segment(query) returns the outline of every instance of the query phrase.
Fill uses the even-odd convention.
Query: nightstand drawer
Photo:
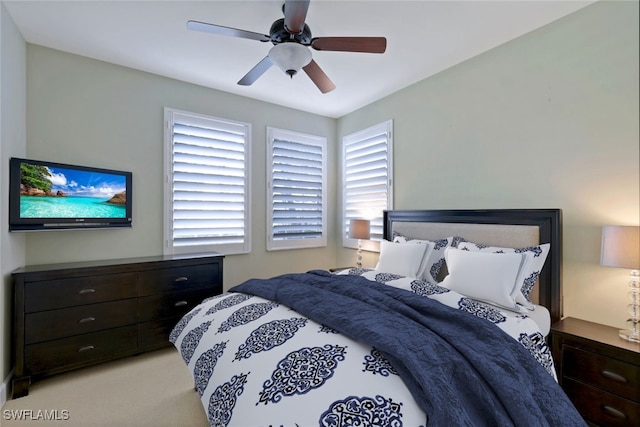
[[[576,408],[584,418],[599,425],[627,427],[640,425],[640,404],[628,400],[589,385],[578,382],[568,378],[564,378],[562,384],[563,388],[576,407]]]
[[[640,369],[632,364],[606,357],[568,345],[564,345],[562,351],[562,355],[563,377],[570,377],[606,390],[632,400],[639,401],[639,381]]]
[[[25,318],[25,343],[28,344],[83,334],[96,331],[133,324],[137,324],[137,299],[122,300],[104,303],[27,314]]]

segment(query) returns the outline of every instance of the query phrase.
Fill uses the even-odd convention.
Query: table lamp
[[[640,342],[640,270],[640,236],[640,226],[604,226],[602,233],[601,265],[622,268],[631,269],[629,285],[630,289],[629,296],[632,302],[628,306],[628,310],[631,316],[627,321],[629,329],[619,331],[619,336],[627,341]]]
[[[362,268],[362,239],[370,239],[370,221],[363,219],[351,219],[349,225],[349,230],[348,237],[354,239],[358,239],[357,260],[357,268]]]

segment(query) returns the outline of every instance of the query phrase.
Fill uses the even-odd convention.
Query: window
[[[249,170],[250,124],[237,122],[169,109],[165,109],[165,193],[164,252],[171,254],[217,251],[226,254],[248,253],[250,249]]]
[[[343,246],[357,248],[357,240],[348,238],[349,220],[357,218],[370,219],[370,240],[363,242],[363,249],[379,251],[379,242],[383,237],[383,210],[392,209],[392,120],[385,122],[346,136],[342,137],[342,156],[343,164],[342,173],[343,197],[342,228]]]
[[[267,185],[267,250],[275,250],[326,246],[326,169],[325,162],[326,138],[267,127],[267,170],[269,175]]]

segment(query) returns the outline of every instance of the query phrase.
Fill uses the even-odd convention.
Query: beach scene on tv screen
[[[126,177],[119,175],[80,170],[21,163],[20,174],[20,218],[126,218]]]

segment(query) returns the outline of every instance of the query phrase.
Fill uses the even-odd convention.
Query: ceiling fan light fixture
[[[275,45],[269,52],[268,55],[272,62],[275,64],[292,78],[300,69],[310,63],[312,58],[312,55],[308,48],[300,44],[292,42],[288,42]]]

